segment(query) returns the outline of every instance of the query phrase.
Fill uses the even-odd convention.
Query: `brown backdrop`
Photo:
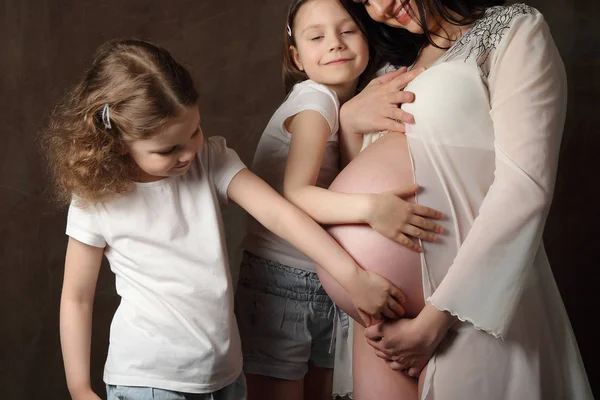
[[[210,135],[224,135],[246,163],[250,161],[260,134],[272,112],[283,97],[280,74],[281,27],[288,1],[276,0],[229,1],[181,0],[171,2],[151,0],[42,1],[30,0],[3,0],[0,4],[0,148],[0,399],[68,399],[58,337],[58,309],[66,239],[64,234],[65,212],[57,209],[49,202],[44,167],[37,150],[36,135],[57,98],[89,65],[95,49],[107,39],[133,36],[153,40],[165,46],[193,72],[200,88],[204,131]],[[600,31],[597,24],[600,17],[598,0],[531,0],[530,4],[537,7],[546,15],[566,64],[570,83],[569,110],[555,199],[545,236],[548,253],[577,337],[590,378],[597,393],[600,389],[600,354],[594,340],[598,335],[589,327],[598,316],[597,255],[600,233],[598,174],[600,112],[596,98],[600,93]],[[109,322],[118,302],[109,269],[104,268],[99,281],[95,307],[92,352],[92,374],[94,387],[103,394],[102,370],[107,347]],[[237,266],[241,213],[235,207],[225,210],[233,266]]]

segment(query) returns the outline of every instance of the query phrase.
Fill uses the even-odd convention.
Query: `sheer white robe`
[[[407,126],[407,134],[413,160],[415,179],[424,189],[417,202],[442,211],[448,217],[443,223],[449,233],[443,237],[443,245],[426,243],[422,261],[425,299],[441,310],[446,310],[464,321],[430,363],[423,399],[503,399],[508,400],[593,399],[573,333],[542,244],[542,233],[553,194],[560,144],[566,111],[567,90],[563,64],[542,15],[536,10],[523,5],[489,9],[486,15],[434,65],[412,82],[406,89],[415,93],[416,101],[402,107],[415,116],[416,124]]]
[[[416,124],[406,126],[416,182],[424,189],[418,196],[418,202],[443,212],[448,217],[441,223],[447,231],[442,244],[423,243],[422,267],[425,299],[440,309],[448,311],[464,322],[452,332],[429,364],[422,400],[536,400],[593,399],[576,342],[542,244],[542,233],[553,194],[560,144],[566,111],[567,90],[564,68],[546,22],[537,10],[518,3],[511,7],[493,7],[439,60],[405,89],[416,94],[416,102],[401,107],[415,116]],[[376,140],[380,134],[364,138],[366,143]]]

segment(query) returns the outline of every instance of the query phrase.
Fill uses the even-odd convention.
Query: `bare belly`
[[[416,316],[424,306],[421,270],[421,262],[419,253],[410,250],[376,232],[369,225],[340,225],[329,227],[328,231],[362,268],[378,273],[402,290],[407,299],[405,306],[407,318]],[[399,134],[387,134],[359,154],[337,177],[330,186],[330,190],[347,193],[379,193],[404,187],[413,183],[413,174],[406,136]],[[317,265],[317,270],[323,286],[329,295],[338,306],[356,320],[360,320],[348,294],[324,269]],[[415,202],[414,198],[404,200]]]

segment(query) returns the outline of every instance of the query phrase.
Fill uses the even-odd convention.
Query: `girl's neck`
[[[358,79],[348,83],[336,85],[331,85],[325,84],[325,86],[335,92],[341,105],[350,99],[356,94]]]

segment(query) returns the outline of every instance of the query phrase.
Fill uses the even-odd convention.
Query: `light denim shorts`
[[[110,385],[106,385],[107,395],[107,400],[246,400],[246,382],[243,372],[235,382],[215,392],[209,393],[184,393],[154,388],[148,387],[120,386]]]
[[[334,368],[334,320],[338,314],[338,310],[323,288],[316,273],[290,267],[244,252],[240,273],[240,277],[235,296],[235,312],[241,336],[244,359],[244,372],[289,380],[302,379],[307,372],[309,363],[322,368]],[[347,329],[348,323],[347,317],[341,321]]]

